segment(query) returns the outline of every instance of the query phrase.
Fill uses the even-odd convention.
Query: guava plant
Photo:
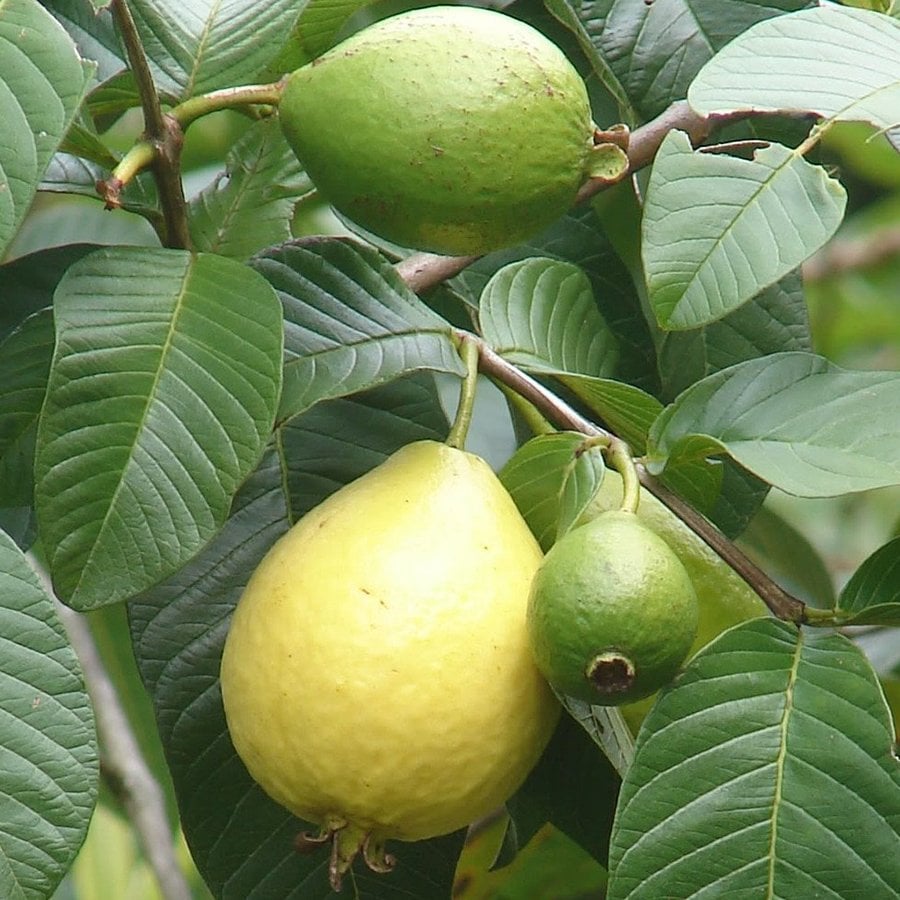
[[[854,182],[832,163],[837,145],[900,163],[900,18],[889,2],[730,4],[513,2],[495,19],[554,57],[560,80],[514,83],[525,52],[449,30],[431,47],[397,39],[395,50],[362,36],[353,54],[332,49],[375,18],[365,3],[0,0],[0,641],[0,895],[16,899],[74,895],[70,872],[99,809],[123,807],[165,898],[326,897],[337,886],[356,897],[893,897],[900,894],[900,773],[886,693],[900,669],[900,539],[874,542],[836,592],[805,539],[778,519],[766,496],[865,497],[900,484],[900,374],[892,368],[846,368],[816,351],[804,281],[859,200]],[[650,629],[678,643],[655,695],[624,705],[561,689],[500,690],[512,652],[497,653],[496,672],[459,663],[459,686],[435,658],[484,660],[511,635],[500,612],[480,623],[471,597],[509,593],[553,547],[624,516],[692,582],[690,629],[651,617]],[[226,637],[241,596],[268,598],[281,580],[343,598],[354,575],[383,579],[421,616],[421,581],[449,619],[414,654],[384,628],[364,654],[354,606],[266,611],[265,627],[245,636],[224,672],[238,699],[229,729],[219,680]],[[370,763],[388,777],[373,814],[428,822],[422,829],[344,833],[381,873],[320,847],[347,823],[310,821],[322,811],[291,800],[308,767],[332,772],[335,797]],[[468,435],[497,465],[479,493],[455,493],[447,515],[411,525],[388,504],[433,489],[420,468],[384,489],[383,470],[421,447],[460,456]],[[231,117],[221,174],[198,182],[189,161],[214,132],[215,113]],[[469,772],[495,772],[499,745],[523,771],[487,776],[490,812],[460,798]],[[508,575],[480,556],[525,522],[531,534]],[[329,702],[349,685],[392,685],[385,709]],[[652,586],[615,615],[631,633],[666,599]],[[88,216],[73,228],[64,194],[107,208],[102,236]],[[410,710],[414,724],[389,753],[373,730]],[[300,563],[259,566],[283,535]],[[172,834],[182,831],[200,882],[182,873]],[[291,714],[294,701],[328,725],[305,736]],[[278,764],[251,777],[245,760],[276,748]],[[501,496],[516,526],[491,525],[492,497]],[[409,140],[429,141],[427,154],[394,167]],[[424,757],[413,748],[446,740],[456,758]],[[551,622],[565,644],[576,625],[557,609]],[[299,640],[314,618],[331,643]],[[467,731],[466,723],[494,703],[497,718]],[[515,739],[540,748],[559,719],[536,765]],[[626,541],[613,563],[639,557]]]

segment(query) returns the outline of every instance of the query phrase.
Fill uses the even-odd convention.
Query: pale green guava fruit
[[[530,655],[525,621],[528,589],[543,554],[514,504],[488,465],[475,455],[428,440],[408,444],[381,465],[335,493],[301,519],[270,550],[250,579],[233,616],[221,663],[221,687],[228,728],[236,750],[252,776],[271,797],[303,819],[321,826],[321,836],[307,836],[303,844],[332,843],[331,878],[336,886],[358,850],[374,869],[390,867],[384,841],[395,838],[411,842],[451,832],[495,810],[519,787],[547,744],[561,709]]]
[[[535,661],[552,686],[564,694],[596,705],[618,705],[649,696],[674,678],[688,654],[696,635],[698,618],[697,596],[686,570],[670,547],[630,512],[612,510],[569,532],[549,550],[532,583],[527,614],[528,630]]]
[[[410,248],[457,255],[480,254],[521,242],[555,221],[569,209],[584,178],[595,132],[585,84],[561,50],[531,26],[497,12],[477,8],[440,6],[403,13],[369,26],[288,77],[280,104],[280,120],[287,140],[324,197],[342,214],[375,234]]]

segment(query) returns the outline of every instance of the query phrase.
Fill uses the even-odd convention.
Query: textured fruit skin
[[[612,705],[634,701],[652,693],[675,677],[695,638],[698,618],[697,599],[688,574],[668,545],[640,522],[634,513],[614,511],[601,514],[594,520],[569,532],[550,549],[533,582],[528,608],[529,635],[537,665],[555,688],[567,695],[595,704]],[[610,695],[597,690],[585,674],[593,658],[610,651],[629,659],[634,668],[634,680],[628,687]]]
[[[446,254],[479,254],[521,242],[555,221],[571,206],[584,177],[594,129],[585,84],[562,52],[534,28],[500,13],[468,7],[433,7],[400,14],[368,27],[289,76],[279,108],[284,135],[324,197],[349,218],[378,235],[404,246]]]
[[[380,839],[416,840],[451,832],[501,805],[518,787],[540,756],[557,720],[560,707],[530,658],[524,614],[530,582],[543,554],[505,491],[483,459],[432,441],[409,444],[371,472],[343,488],[307,514],[273,546],[251,578],[234,614],[222,661],[221,684],[228,725],[234,745],[251,774],[272,797],[305,820],[318,823],[348,822]]]

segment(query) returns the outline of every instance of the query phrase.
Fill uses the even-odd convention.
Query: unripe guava
[[[631,512],[609,511],[567,533],[548,552],[533,581],[528,606],[528,628],[536,664],[559,692],[596,705],[616,705],[632,702],[657,691],[677,674],[696,637],[699,604],[690,578],[674,551]]]
[[[224,647],[220,684],[228,726],[235,748],[255,780],[279,803],[322,828],[321,840],[333,842],[332,881],[336,883],[358,849],[374,869],[385,864],[385,839],[417,840],[452,832],[496,809],[518,788],[539,757],[558,719],[560,706],[530,657],[525,620],[528,588],[543,554],[511,499],[487,464],[476,456],[429,440],[411,444],[313,509],[273,546],[252,576],[237,606]]]
[[[341,213],[377,235],[404,246],[448,254],[481,254],[523,241],[559,218],[572,204],[586,172],[594,131],[585,84],[561,50],[531,26],[499,13],[478,8],[439,6],[403,13],[368,27],[289,76],[279,106],[284,135],[324,197]]]

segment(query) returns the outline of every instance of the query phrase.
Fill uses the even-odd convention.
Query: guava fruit
[[[685,659],[696,636],[698,616],[697,599],[690,578],[675,553],[632,512],[610,511],[567,533],[549,550],[532,583],[526,619],[535,661],[550,683],[560,692],[596,705],[618,705],[648,696],[673,679]]]
[[[341,489],[300,519],[269,551],[252,576],[233,614],[221,665],[221,688],[228,727],[236,750],[252,776],[271,797],[303,819],[321,826],[321,834],[305,841],[332,841],[332,879],[336,885],[358,849],[374,869],[387,866],[383,843],[390,838],[413,841],[452,832],[500,806],[517,789],[539,757],[558,719],[559,705],[530,656],[525,621],[528,588],[543,555],[511,499],[487,464],[477,456],[429,440],[407,445],[369,473]]]
[[[342,214],[377,235],[404,246],[447,254],[481,254],[523,241],[558,219],[572,204],[585,176],[595,131],[585,85],[562,51],[533,27],[503,14],[479,8],[439,6],[402,13],[363,29],[288,77],[278,109],[284,135],[322,195]]]

